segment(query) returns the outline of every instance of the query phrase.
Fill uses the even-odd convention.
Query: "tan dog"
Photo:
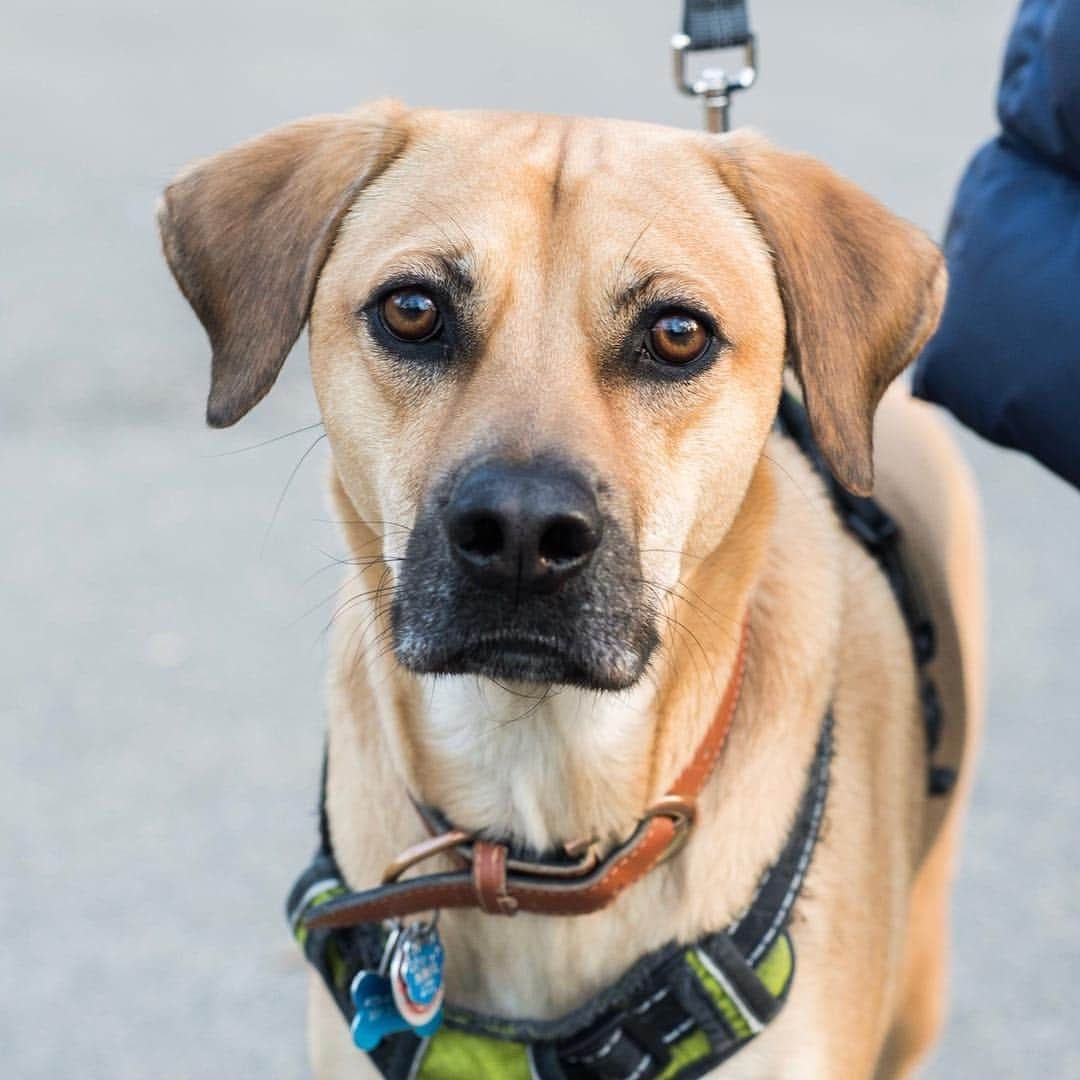
[[[714,717],[749,612],[747,670],[730,734],[685,848],[596,914],[566,918],[445,911],[448,1000],[501,1016],[552,1018],[578,1006],[650,949],[725,927],[740,911],[787,836],[826,709],[835,715],[835,747],[824,829],[791,925],[799,967],[779,1018],[719,1071],[724,1077],[897,1077],[927,1048],[940,1024],[951,857],[979,707],[982,644],[977,509],[966,471],[936,421],[897,388],[884,399],[872,456],[871,433],[879,399],[934,329],[946,287],[941,255],[927,238],[814,160],[781,152],[749,132],[717,137],[615,121],[409,110],[383,101],[358,112],[297,122],[191,167],[167,189],[160,220],[169,264],[213,341],[209,423],[231,425],[267,393],[305,321],[310,321],[312,372],[333,454],[332,496],[354,555],[335,626],[330,693],[328,813],[337,858],[353,888],[374,884],[395,854],[426,835],[409,795],[461,826],[544,851],[585,835],[618,843],[684,764]],[[935,672],[948,720],[939,762],[962,767],[952,796],[930,800],[910,641],[884,576],[837,520],[817,473],[773,427],[786,357],[801,383],[815,435],[834,474],[854,492],[877,491],[901,522],[941,639]],[[374,1076],[319,982],[312,982],[310,1048],[319,1077]]]

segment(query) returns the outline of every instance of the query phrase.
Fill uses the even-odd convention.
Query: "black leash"
[[[690,48],[694,50],[721,49],[745,45],[752,37],[745,0],[685,0],[682,31],[690,40]]]
[[[681,32],[672,38],[676,86],[685,94],[702,98],[705,106],[705,125],[707,130],[714,133],[727,132],[730,127],[730,103],[732,95],[753,85],[757,74],[756,40],[750,29],[746,0],[685,0]],[[737,49],[743,50],[742,66],[735,75],[730,75],[720,68],[706,67],[695,77],[689,71],[691,54],[709,51]]]

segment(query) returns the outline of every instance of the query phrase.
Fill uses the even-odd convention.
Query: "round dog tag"
[[[397,943],[390,961],[389,979],[394,1002],[401,1016],[413,1027],[421,1027],[430,1023],[439,1012],[444,998],[443,977],[444,952],[436,928],[431,924],[424,925],[414,924],[403,931]]]

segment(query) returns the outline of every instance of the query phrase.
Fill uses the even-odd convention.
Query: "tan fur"
[[[256,343],[256,388],[235,381],[236,352],[213,372],[222,417],[240,416],[267,388],[310,303],[312,373],[333,451],[332,500],[357,561],[345,584],[330,668],[328,809],[337,858],[354,888],[374,884],[393,855],[423,836],[407,794],[437,806],[460,827],[485,828],[541,848],[587,835],[619,840],[680,769],[711,720],[732,663],[743,613],[752,613],[747,675],[731,734],[684,851],[595,915],[563,919],[447,911],[442,918],[450,999],[489,1012],[550,1018],[576,1006],[654,946],[719,928],[736,916],[786,836],[826,707],[834,705],[836,749],[825,827],[792,926],[799,966],[788,1004],[760,1038],[717,1071],[725,1077],[843,1078],[902,1075],[928,1046],[940,1021],[946,894],[982,690],[977,511],[966,472],[941,429],[897,387],[879,412],[877,467],[883,500],[899,515],[943,636],[939,672],[950,726],[942,760],[965,764],[958,795],[931,805],[908,635],[878,566],[841,530],[819,479],[797,449],[770,432],[788,347],[805,388],[816,433],[839,477],[861,491],[872,477],[870,429],[877,400],[935,325],[944,288],[940,257],[927,240],[821,166],[775,150],[754,135],[721,139],[628,123],[490,114],[411,112],[380,105],[373,112],[315,122],[348,147],[330,154],[311,128],[284,129],[244,151],[252,191],[289,192],[289,200],[230,198],[229,212],[255,214],[255,239],[272,252],[275,223],[286,231],[268,296],[224,287],[259,258],[230,221],[223,268],[204,239],[227,227],[197,192],[213,192],[223,171],[237,184],[236,156],[205,162],[167,198],[165,246],[187,295]],[[644,679],[622,693],[501,686],[481,678],[412,676],[385,646],[388,608],[408,528],[431,485],[468,454],[492,448],[521,457],[567,448],[601,477],[642,550],[642,571],[663,607],[662,645]],[[374,351],[354,313],[381,281],[442,256],[473,276],[483,349],[467,371],[420,388]],[[714,313],[730,346],[711,368],[675,393],[652,393],[604,367],[605,349],[621,330],[610,298],[650,274]],[[371,1076],[321,986],[311,985],[311,1053],[319,1077]],[[319,197],[299,222],[282,217],[297,199],[295,168],[317,169]],[[291,299],[289,327],[273,322],[274,289]],[[190,233],[212,265],[192,270]]]

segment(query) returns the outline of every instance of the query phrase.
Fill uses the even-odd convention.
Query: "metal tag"
[[[427,1026],[440,1016],[444,995],[443,978],[444,951],[435,924],[414,924],[402,931],[391,957],[389,971],[391,990],[395,1004],[402,1017],[415,1027]]]

